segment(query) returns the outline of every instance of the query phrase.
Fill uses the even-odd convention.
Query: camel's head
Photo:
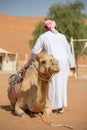
[[[49,76],[47,75],[52,76],[52,74],[54,74],[60,71],[59,63],[58,60],[51,55],[47,55],[45,54],[39,57],[36,57],[37,60],[39,64],[38,69],[40,74],[45,75],[46,75]]]

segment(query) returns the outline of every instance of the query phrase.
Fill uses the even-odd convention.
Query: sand
[[[70,76],[68,83],[68,106],[65,110],[63,114],[53,114],[53,120],[58,123],[61,123],[71,125],[73,126],[74,130],[87,130],[87,96],[87,79],[79,79],[71,78]],[[32,116],[27,113],[25,117],[24,118],[20,118],[20,117],[13,115],[15,114],[10,111],[10,104],[7,96],[8,80],[9,74],[5,74],[0,73],[0,107],[0,130],[30,130],[28,129],[37,130],[49,130],[47,129],[54,130],[65,130],[69,128],[61,127],[53,127],[49,126],[42,121],[39,115]]]

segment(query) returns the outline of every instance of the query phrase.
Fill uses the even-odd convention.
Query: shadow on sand
[[[14,111],[15,110],[11,110],[10,105],[2,105],[1,104],[0,109],[4,109],[6,111],[10,111],[12,115],[13,114],[15,116],[17,116]],[[28,110],[25,111],[26,115],[27,115],[31,118],[37,117],[35,116],[39,113],[32,112]]]

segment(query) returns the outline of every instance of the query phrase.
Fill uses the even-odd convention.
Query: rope
[[[38,74],[38,76],[41,80],[46,81],[48,82],[52,80],[52,75],[51,78],[47,80],[48,79],[41,78]]]
[[[50,126],[53,127],[65,127],[71,129],[73,129],[73,127],[69,125],[65,124],[60,124],[56,123],[51,120],[48,122],[44,121],[43,117],[39,112],[39,115],[41,119],[45,124]],[[50,118],[51,118],[51,117],[50,116]]]

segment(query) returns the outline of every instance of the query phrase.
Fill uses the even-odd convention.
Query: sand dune
[[[30,55],[31,51],[29,44],[29,41],[32,36],[32,33],[35,28],[35,26],[41,21],[45,19],[42,17],[26,17],[12,16],[4,14],[0,14],[0,48],[1,48],[5,49],[9,51],[16,52],[19,54],[19,58],[20,60],[24,60],[25,58],[25,54],[26,54]]]
[[[6,49],[6,50],[14,52],[17,52],[19,56],[19,60],[25,60],[25,56],[27,53],[30,57],[31,49],[29,45],[29,41],[32,37],[32,33],[36,26],[39,22],[44,20],[44,17],[27,17],[13,16],[4,14],[0,14],[0,48]],[[87,64],[87,60],[86,56],[79,58],[78,61],[81,65],[81,63],[86,64]]]

